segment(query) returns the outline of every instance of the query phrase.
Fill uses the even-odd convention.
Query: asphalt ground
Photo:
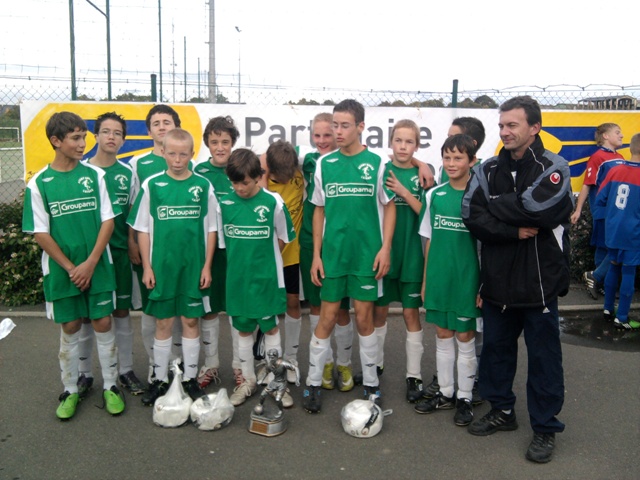
[[[453,424],[453,411],[438,411],[430,415],[417,415],[404,398],[405,335],[401,315],[391,314],[385,352],[385,372],[381,379],[385,409],[393,409],[393,414],[385,418],[381,434],[369,439],[357,439],[345,434],[340,424],[340,410],[346,403],[363,395],[359,386],[351,392],[325,391],[322,412],[312,416],[301,408],[302,387],[291,387],[296,405],[285,412],[289,429],[281,436],[268,438],[248,433],[250,411],[257,402],[257,394],[237,409],[230,425],[216,432],[204,432],[189,424],[173,429],[160,428],[152,423],[152,408],[142,406],[139,397],[128,396],[125,414],[113,418],[101,408],[101,381],[94,349],[95,385],[88,398],[81,403],[74,419],[63,423],[56,418],[57,398],[62,389],[58,364],[59,328],[45,318],[42,306],[13,309],[0,308],[0,319],[9,316],[18,326],[0,344],[0,479],[126,479],[327,478],[374,479],[407,478],[504,479],[640,479],[640,463],[637,452],[640,441],[640,410],[637,405],[640,376],[640,332],[618,333],[600,320],[601,303],[590,300],[579,285],[560,301],[561,315],[584,327],[586,334],[562,334],[566,391],[564,408],[559,417],[567,425],[564,433],[558,435],[553,460],[545,465],[532,464],[523,457],[532,436],[526,408],[526,347],[520,339],[519,368],[513,387],[518,399],[515,410],[520,426],[518,430],[477,438]],[[230,394],[233,388],[228,322],[222,321],[220,349],[222,385],[206,389],[210,393],[223,386]],[[422,373],[427,384],[435,371],[435,330],[426,324]],[[134,367],[139,377],[145,378],[147,362],[139,333],[139,317],[134,315]],[[307,370],[309,327],[304,315],[299,356],[303,378]],[[474,409],[477,419],[490,409],[486,403]],[[354,345],[354,371],[359,370],[357,341]],[[640,308],[636,297],[633,312]]]

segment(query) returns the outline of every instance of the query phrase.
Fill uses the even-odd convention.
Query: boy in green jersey
[[[381,395],[375,364],[377,353],[377,341],[373,325],[373,303],[382,293],[382,279],[389,269],[391,245],[395,223],[395,204],[391,200],[394,194],[384,186],[384,165],[388,160],[368,150],[361,143],[359,138],[364,128],[364,107],[355,100],[344,100],[333,108],[333,127],[338,149],[320,158],[316,167],[312,200],[316,207],[313,220],[314,256],[311,273],[313,283],[322,287],[320,320],[310,341],[309,373],[303,401],[304,407],[309,413],[318,413],[322,406],[320,393],[323,369],[329,348],[330,336],[336,324],[341,300],[345,297],[353,298],[363,374],[364,397],[374,394],[380,403]]]
[[[209,288],[210,310],[202,317],[200,325],[201,331],[201,338],[205,354],[204,365],[200,368],[197,379],[201,388],[205,388],[211,383],[220,383],[219,370],[220,363],[218,350],[220,326],[218,316],[220,312],[226,311],[226,281],[227,259],[226,249],[220,248],[217,243],[214,256],[215,260],[212,265],[212,281]],[[219,116],[210,119],[204,130],[203,137],[204,144],[209,148],[211,156],[208,160],[201,162],[194,167],[194,172],[206,178],[213,185],[214,193],[219,203],[234,190],[225,170],[232,151],[240,135],[233,119],[229,116]],[[244,383],[238,352],[238,331],[233,327],[231,317],[229,317],[233,346],[233,357],[232,366],[236,387]]]
[[[135,174],[131,198],[131,204],[135,201],[141,185],[146,179],[167,169],[167,164],[162,154],[164,136],[173,129],[181,127],[181,121],[177,112],[170,106],[163,104],[153,105],[145,119],[148,135],[153,139],[153,147],[152,151],[132,158],[129,163]],[[141,330],[142,338],[145,349],[149,357],[149,365],[148,382],[152,383],[155,378],[153,367],[153,347],[156,324],[155,319],[144,312],[147,305],[149,293],[142,281],[143,271],[139,248],[134,230],[129,229],[129,252],[136,281],[134,307],[142,309]],[[181,332],[181,322],[174,322],[174,327],[172,347],[173,357],[179,356]]]
[[[131,192],[133,180],[133,171],[128,165],[117,160],[117,155],[126,138],[126,123],[123,117],[114,112],[108,112],[97,117],[94,126],[94,132],[97,148],[95,156],[89,159],[88,163],[102,169],[105,173],[105,181],[110,194],[116,198],[122,214],[116,216],[114,230],[109,243],[116,274],[116,305],[112,315],[115,327],[116,345],[118,349],[119,384],[133,395],[143,394],[145,388],[133,372],[133,330],[130,314],[132,295],[132,272],[128,252],[128,228],[126,221],[129,210]],[[92,352],[94,333],[89,321],[85,320],[82,326],[79,345],[80,357],[78,391],[81,398],[87,395],[93,382],[92,367]]]
[[[320,318],[321,301],[320,296],[320,287],[314,284],[311,279],[311,267],[313,259],[313,218],[315,206],[311,201],[313,190],[313,179],[315,172],[318,158],[337,149],[332,123],[334,118],[331,113],[325,112],[315,115],[312,124],[312,138],[316,148],[311,151],[303,151],[299,148],[299,162],[302,166],[302,172],[305,182],[305,195],[299,241],[300,245],[300,270],[304,297],[309,303],[310,332],[314,332]],[[339,311],[338,318],[334,331],[336,345],[335,362],[337,366],[338,380],[338,390],[344,392],[354,389],[354,382],[351,361],[351,357],[353,337],[353,324],[349,315],[350,301],[346,297],[342,302],[342,307]],[[322,388],[330,390],[335,388],[334,369],[334,354],[329,342],[329,350],[326,356],[322,379]]]
[[[480,316],[478,295],[479,287],[479,265],[476,239],[469,232],[462,220],[461,214],[462,198],[468,181],[471,167],[475,162],[476,145],[469,135],[459,134],[448,138],[442,146],[443,166],[450,180],[430,190],[426,197],[426,205],[420,228],[420,235],[426,238],[424,279],[422,289],[426,314],[426,321],[436,325],[436,361],[438,381],[440,389],[432,398],[424,400],[415,406],[416,413],[427,414],[438,410],[457,409],[454,418],[455,425],[464,426],[469,425],[473,419],[472,394],[477,367],[475,351],[475,340],[476,318]],[[456,397],[454,372],[457,368],[458,391]],[[456,343],[458,352],[456,361]]]
[[[165,394],[168,388],[168,368],[174,317],[179,316],[182,324],[182,352],[184,364],[183,388],[194,400],[205,394],[196,381],[200,348],[198,320],[209,309],[207,291],[211,281],[211,265],[214,254],[217,227],[216,214],[217,203],[210,181],[189,171],[189,165],[194,153],[192,136],[183,129],[173,129],[164,138],[163,151],[168,167],[167,171],[151,176],[143,183],[139,194],[129,216],[128,222],[137,233],[143,267],[143,282],[150,291],[149,298],[145,313],[156,318],[156,330],[153,349],[156,378],[142,398],[143,405],[153,405],[156,399]]]
[[[114,309],[115,276],[108,245],[114,226],[113,200],[108,193],[102,170],[80,162],[86,146],[86,123],[77,115],[70,112],[59,112],[51,116],[46,125],[46,134],[55,151],[54,160],[30,179],[25,192],[23,219],[23,231],[34,234],[36,241],[44,251],[42,261],[44,292],[47,303],[47,317],[61,325],[59,358],[64,391],[60,396],[56,416],[62,420],[69,420],[75,413],[79,399],[77,383],[79,358],[78,342],[83,318],[89,318],[95,330],[104,384],[103,396],[106,410],[113,415],[122,413],[125,407],[121,393],[116,386],[117,372],[117,359],[114,330],[111,325],[111,313]]]
[[[418,233],[419,217],[425,192],[419,183],[418,169],[411,164],[411,158],[418,151],[420,131],[416,123],[411,120],[401,120],[394,125],[391,133],[392,161],[387,166],[386,186],[395,194],[396,222],[391,251],[391,266],[389,272],[384,278],[384,295],[375,302],[374,319],[375,332],[378,339],[378,357],[376,363],[378,374],[382,373],[384,366],[384,344],[386,335],[388,310],[391,302],[401,302],[406,329],[406,399],[412,403],[422,398],[423,392],[421,372],[421,360],[424,349],[423,342],[423,332],[419,317],[419,308],[421,304],[421,294],[423,259],[422,243]]]
[[[220,246],[227,249],[228,262],[226,300],[227,313],[232,317],[233,325],[239,332],[239,354],[244,382],[235,388],[230,400],[234,407],[243,403],[256,391],[257,382],[255,373],[252,335],[258,326],[264,334],[265,350],[277,349],[279,357],[282,352],[280,334],[277,324],[277,315],[285,312],[287,303],[281,249],[295,238],[295,231],[283,200],[280,196],[261,188],[258,183],[263,174],[259,158],[248,149],[238,149],[231,154],[226,171],[235,191],[227,195],[219,202],[218,221],[220,228]]]

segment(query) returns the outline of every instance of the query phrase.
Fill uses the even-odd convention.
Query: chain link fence
[[[209,87],[203,83],[189,83],[172,81],[156,86],[156,91],[152,92],[151,81],[120,79],[111,81],[112,101],[138,101],[177,103],[208,103],[213,96],[218,104],[242,104],[262,106],[294,104],[305,105],[332,105],[346,98],[353,98],[370,107],[379,106],[434,108],[496,108],[507,99],[519,95],[530,95],[538,100],[543,109],[586,110],[637,110],[640,97],[640,85],[627,87],[608,85],[581,86],[561,85],[544,87],[524,86],[492,90],[458,91],[454,80],[451,92],[354,90],[331,88],[300,88],[270,85],[250,85],[225,84],[216,86],[215,95],[209,95]],[[24,167],[19,106],[22,100],[43,100],[55,102],[71,102],[70,80],[62,78],[0,77],[0,203],[7,203],[16,199],[24,188]],[[104,79],[79,78],[76,82],[77,101],[107,101],[109,89]]]

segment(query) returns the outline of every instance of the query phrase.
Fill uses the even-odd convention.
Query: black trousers
[[[528,354],[527,403],[531,426],[534,432],[543,433],[560,432],[564,430],[564,424],[556,418],[562,407],[564,399],[564,384],[557,298],[545,308],[508,308],[503,311],[501,307],[487,302],[483,303],[484,343],[479,368],[479,387],[481,396],[491,403],[492,408],[504,410],[512,409],[517,401],[512,388],[517,367],[518,349],[518,338],[523,331]]]

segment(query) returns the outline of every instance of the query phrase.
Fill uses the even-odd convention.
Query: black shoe
[[[374,403],[382,409],[382,396],[381,391],[379,386],[364,386],[364,392],[363,396],[365,400],[370,400],[371,395],[375,395]]]
[[[584,272],[583,277],[587,292],[592,299],[597,300],[598,298],[597,282],[593,275],[593,271]]]
[[[81,400],[87,397],[92,387],[93,383],[93,377],[88,377],[84,374],[80,374],[77,381],[78,393],[79,399]]]
[[[363,384],[363,373],[361,372],[359,372],[353,375],[353,377],[354,385],[358,386]]]
[[[117,377],[122,388],[128,391],[132,395],[138,395],[144,393],[145,391],[144,385],[142,383],[137,377],[132,369],[128,372]]]
[[[455,398],[451,397],[445,397],[439,390],[432,398],[424,400],[415,405],[414,409],[417,413],[422,414],[429,414],[434,412],[437,410],[449,410],[454,408],[455,404]]]
[[[555,433],[535,433],[526,453],[526,459],[533,462],[540,463],[548,463],[551,459],[555,444]]]
[[[422,380],[414,377],[407,377],[406,380],[407,387],[406,398],[409,403],[414,403],[423,398],[423,385]]]
[[[425,388],[423,393],[423,397],[429,399],[434,398],[436,394],[440,391],[437,375],[434,375],[431,383]]]
[[[473,413],[472,402],[468,399],[456,399],[456,412],[454,416],[454,423],[458,426],[467,426],[472,422],[473,418]]]
[[[320,412],[322,404],[321,395],[322,386],[308,386],[303,393],[303,407],[307,412],[312,413],[316,413]]]
[[[512,431],[517,429],[518,425],[515,414],[513,411],[509,414],[504,413],[501,409],[492,409],[491,411],[477,421],[469,425],[468,429],[469,433],[478,436],[485,436],[490,435],[498,431]]]
[[[471,402],[473,406],[477,406],[482,404],[485,400],[480,396],[479,391],[478,384],[478,380],[475,380],[474,385],[472,391],[472,397]]]
[[[201,388],[195,379],[191,379],[182,382],[183,390],[189,395],[193,401],[195,401],[205,395],[205,391]]]
[[[169,387],[169,384],[160,380],[155,380],[149,387],[146,392],[142,397],[142,404],[146,406],[153,406],[157,398],[161,396],[165,395]]]
[[[605,321],[610,323],[614,321],[615,317],[614,313],[609,311],[610,310],[604,310],[603,313],[603,317]]]

